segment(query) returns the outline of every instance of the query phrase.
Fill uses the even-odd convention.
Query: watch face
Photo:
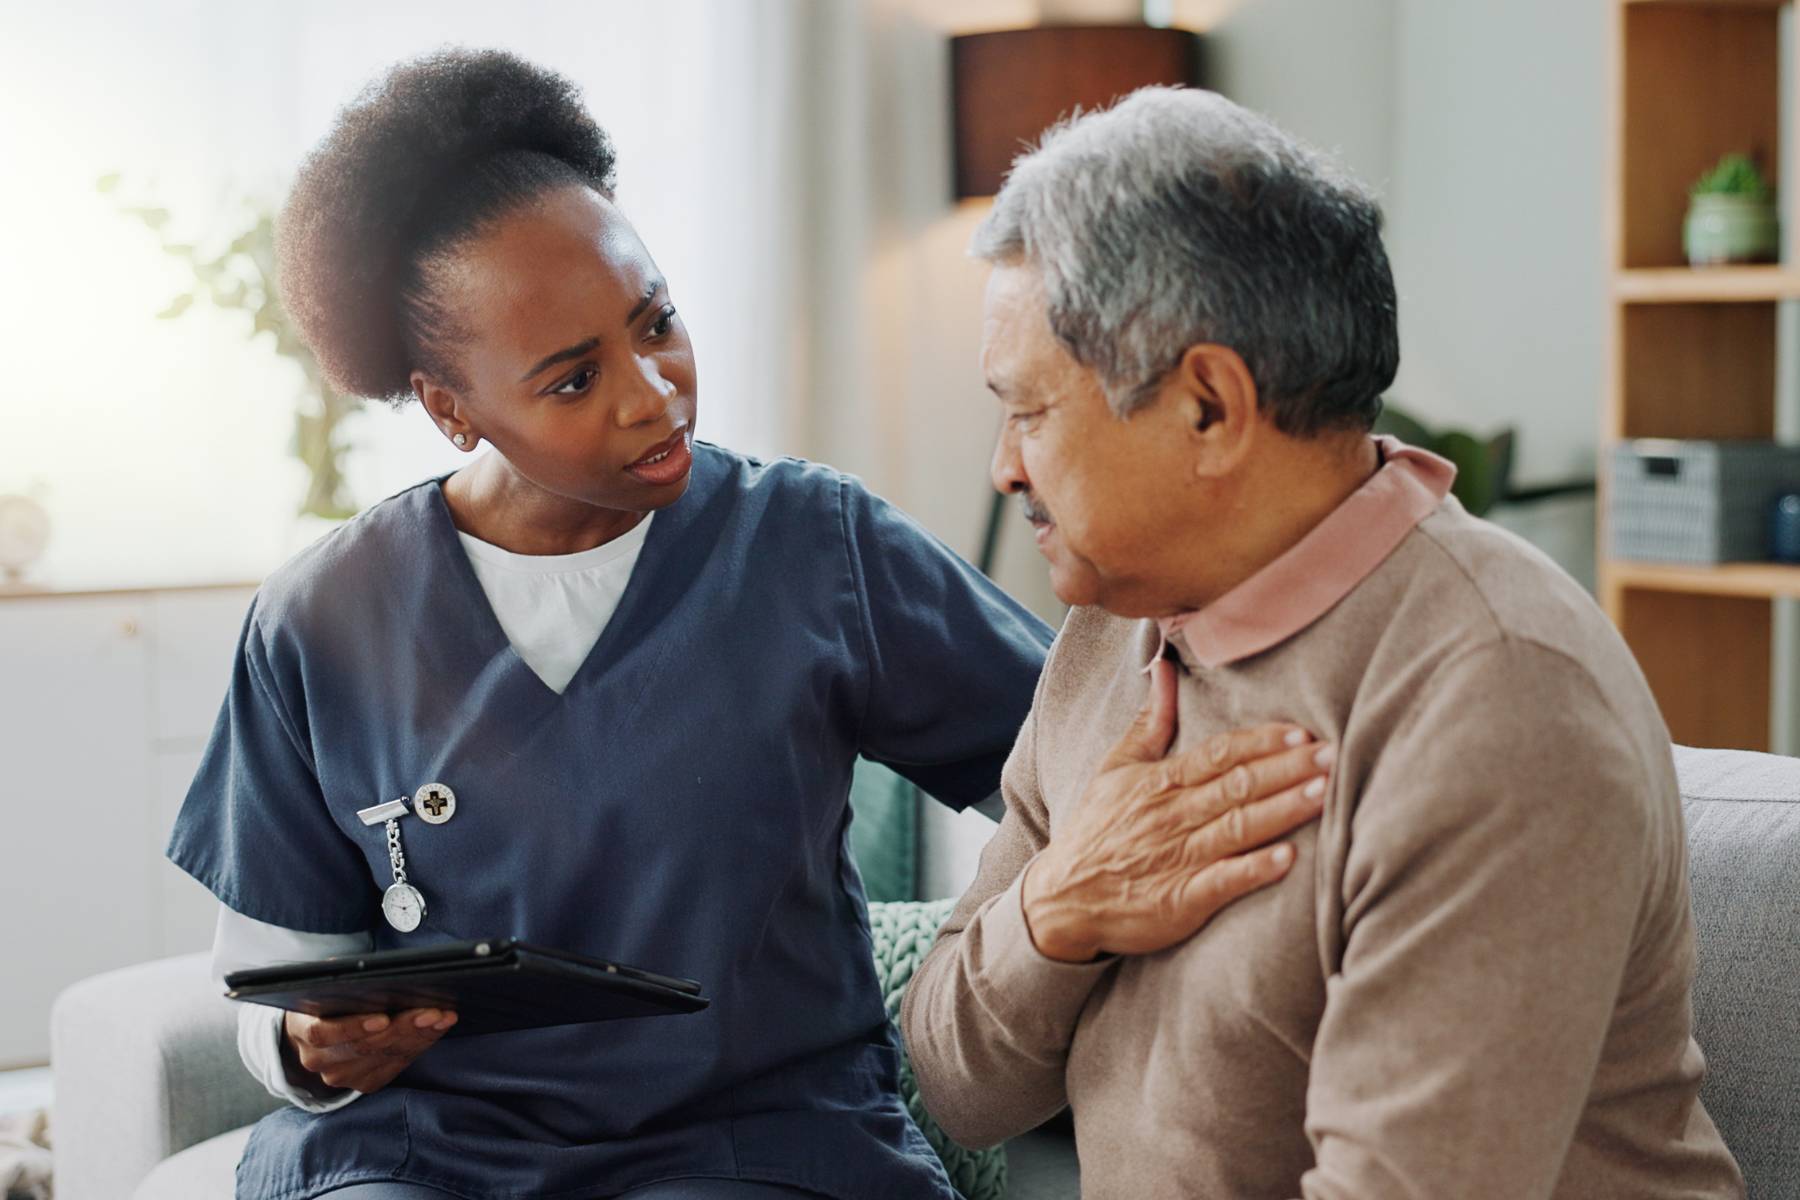
[[[423,897],[416,889],[406,884],[394,884],[388,888],[384,894],[382,905],[384,914],[392,926],[403,933],[417,929],[423,918],[425,909]]]

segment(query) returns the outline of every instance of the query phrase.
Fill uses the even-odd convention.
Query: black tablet
[[[327,1017],[431,1007],[456,1011],[459,1022],[444,1036],[462,1036],[566,1024],[697,1012],[709,1006],[698,983],[505,938],[351,955],[235,971],[225,975],[226,998]]]

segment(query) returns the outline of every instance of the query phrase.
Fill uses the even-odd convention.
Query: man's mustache
[[[1026,519],[1034,525],[1055,523],[1048,511],[1042,507],[1033,494],[1029,492],[1023,492],[1019,494],[1021,510]]]

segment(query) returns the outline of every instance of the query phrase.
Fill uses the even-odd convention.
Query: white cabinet
[[[253,589],[238,588],[0,597],[0,1067],[47,1060],[49,1006],[59,990],[86,975],[147,959],[204,948],[210,941],[214,908],[204,889],[166,862],[161,852],[228,683],[234,643]]]

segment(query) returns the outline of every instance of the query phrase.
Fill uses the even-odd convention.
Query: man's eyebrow
[[[580,342],[550,354],[530,368],[525,374],[520,377],[520,382],[528,381],[549,367],[581,356],[596,348],[600,343],[599,337],[590,337]]]
[[[658,278],[651,281],[637,303],[629,313],[624,323],[627,326],[631,325],[647,308],[655,297],[665,287],[665,280]]]

